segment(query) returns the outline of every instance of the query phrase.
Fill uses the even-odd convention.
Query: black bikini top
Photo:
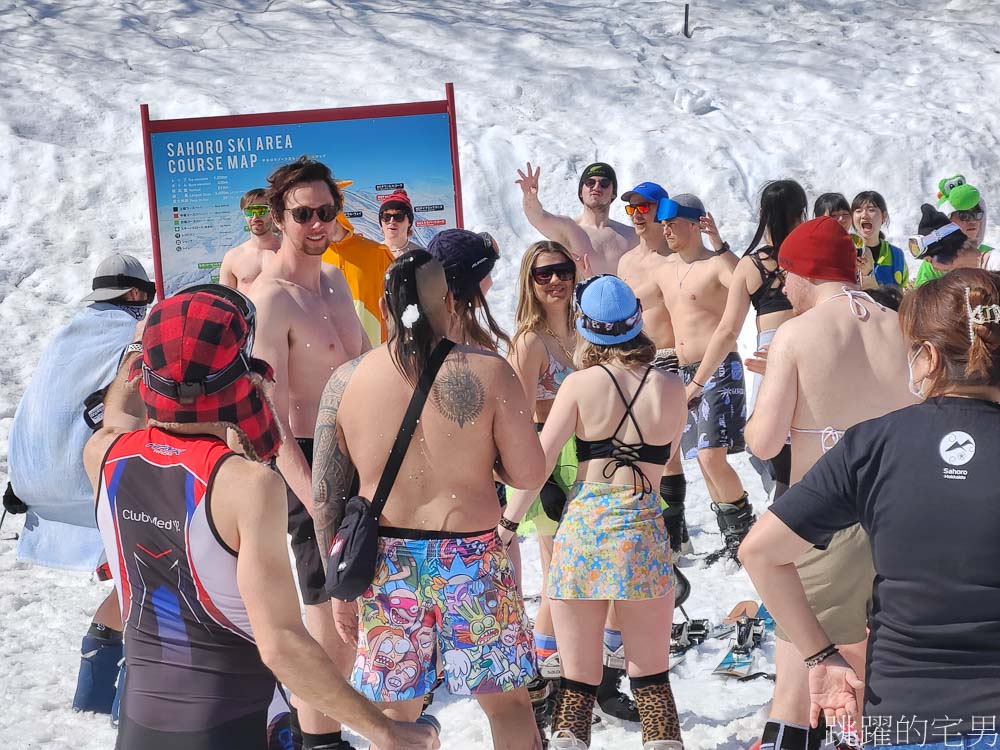
[[[773,258],[773,248],[766,247],[750,251],[748,254],[760,274],[762,283],[758,290],[750,295],[750,300],[758,316],[776,312],[791,311],[792,307],[782,290],[782,285],[777,267],[773,270],[767,270],[759,255],[763,253],[766,257]]]
[[[653,487],[643,472],[636,464],[642,462],[665,465],[670,456],[671,444],[659,445],[649,445],[644,442],[639,424],[632,412],[632,407],[644,386],[652,367],[647,369],[631,401],[627,400],[625,395],[614,376],[603,364],[599,366],[609,375],[625,407],[625,411],[612,436],[601,440],[589,441],[576,438],[576,450],[578,462],[595,459],[609,459],[602,473],[609,480],[619,468],[627,466],[632,469],[637,481],[636,486],[641,486],[644,493],[652,493]],[[640,442],[631,444],[622,442],[617,435],[630,417],[639,434]]]

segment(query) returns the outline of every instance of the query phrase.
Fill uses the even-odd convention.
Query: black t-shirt
[[[886,725],[893,742],[881,744],[936,742],[1000,725],[1000,405],[987,401],[951,397],[934,399],[855,426],[802,479],[771,506],[771,511],[803,539],[822,547],[835,532],[860,522],[870,536],[875,570],[865,701],[865,722],[869,735],[879,723]]]

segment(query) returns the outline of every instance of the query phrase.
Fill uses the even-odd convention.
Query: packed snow
[[[615,165],[622,190],[646,179],[660,182],[671,192],[699,193],[735,249],[744,247],[754,228],[756,196],[767,179],[797,178],[810,194],[878,189],[888,199],[890,240],[900,245],[915,231],[921,202],[933,199],[938,179],[961,172],[991,200],[998,195],[998,126],[983,95],[1000,90],[1000,8],[973,0],[692,2],[691,39],[682,35],[683,3],[568,0],[421,1],[189,0],[13,0],[0,9],[0,182],[0,326],[7,342],[0,366],[0,482],[6,483],[7,432],[22,390],[48,337],[77,310],[99,260],[114,250],[138,255],[152,271],[139,107],[145,101],[156,119],[391,103],[443,98],[444,82],[455,82],[466,226],[494,233],[504,250],[489,299],[505,325],[512,322],[518,252],[537,237],[521,213],[515,170],[529,160],[542,166],[540,198],[548,210],[575,215],[577,175],[597,158]],[[81,637],[107,587],[83,575],[36,568],[16,562],[12,540],[24,517],[7,517],[0,544],[0,749],[101,750],[114,746],[114,732],[105,717],[71,712]],[[761,729],[772,686],[767,679],[740,683],[710,674],[726,648],[722,640],[694,649],[671,675],[689,750],[749,747]],[[686,567],[693,585],[688,614],[718,622],[738,600],[756,597],[744,571]],[[488,723],[473,702],[441,694],[432,709],[442,723],[444,749],[489,748]],[[698,468],[688,461],[688,518],[696,551],[714,550],[721,541]],[[640,747],[637,724],[595,730],[593,748]],[[733,459],[757,508],[765,504],[761,486],[744,455]],[[525,543],[526,594],[539,591],[537,546]],[[753,351],[752,322],[740,338],[742,353]],[[773,672],[768,647],[759,669]],[[611,217],[627,221],[619,204]],[[991,226],[985,242],[1000,240]]]

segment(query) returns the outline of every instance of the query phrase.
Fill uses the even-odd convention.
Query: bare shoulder
[[[97,431],[90,437],[85,445],[83,458],[85,467],[88,475],[95,476],[99,470],[106,454],[116,439],[127,431],[118,428],[106,427]]]
[[[608,226],[620,236],[627,241],[637,242],[637,236],[633,227],[618,221],[612,220],[608,222]]]
[[[285,485],[279,474],[271,469],[268,465],[254,461],[240,455],[235,455],[222,463],[218,470],[213,491],[214,498],[226,497],[239,498],[241,505],[248,502],[262,502],[273,496],[285,496]]]

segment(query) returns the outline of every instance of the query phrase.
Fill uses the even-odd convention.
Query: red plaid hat
[[[233,303],[208,291],[182,292],[160,302],[151,309],[143,335],[143,359],[132,364],[130,380],[142,375],[140,390],[150,420],[161,423],[222,423],[231,427],[239,434],[249,458],[264,462],[277,453],[281,442],[280,428],[263,390],[263,380],[273,380],[273,372],[267,362],[249,357],[248,349],[252,341],[251,326]]]

